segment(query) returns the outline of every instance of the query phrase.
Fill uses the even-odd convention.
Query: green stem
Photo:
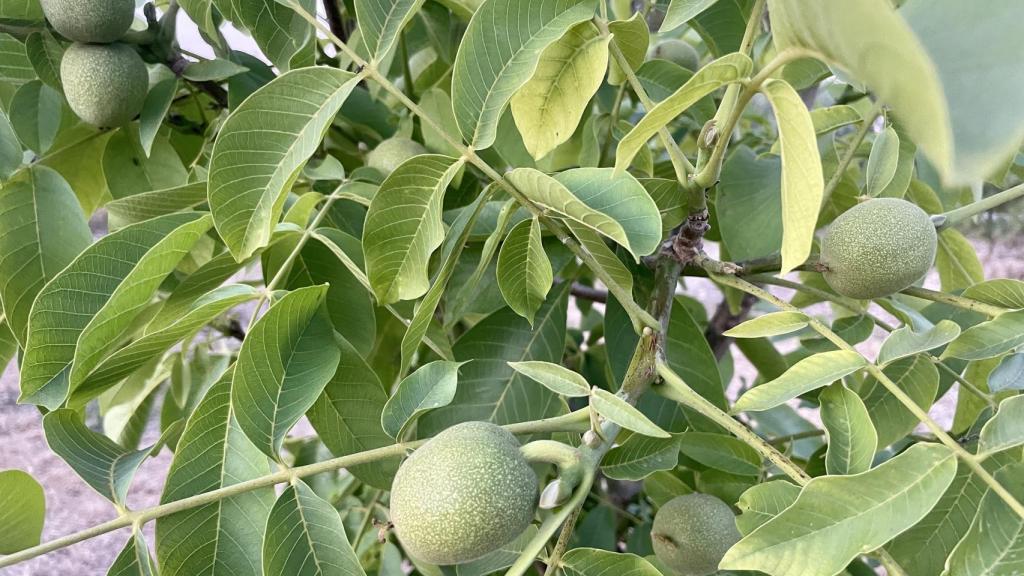
[[[620,110],[626,90],[626,83],[619,86],[614,100],[610,118],[607,136],[602,146],[599,158],[598,166],[604,166],[608,153],[614,140],[614,130],[619,121],[620,114]]]
[[[884,106],[880,100],[875,102],[874,106],[864,119],[862,124],[853,136],[848,148],[840,159],[836,168],[825,187],[823,195],[823,204],[828,201],[835,189],[841,181],[843,176],[856,154],[857,150],[867,135],[879,114],[881,114]]]
[[[543,576],[554,576],[558,571],[563,556],[571,539],[576,524],[581,514],[584,501],[580,503],[572,508],[572,511],[562,526],[560,534],[555,546],[546,561],[546,568]]]
[[[766,441],[771,445],[776,446],[790,443],[797,440],[820,437],[824,435],[825,431],[821,429],[816,429],[772,438]]]
[[[940,222],[936,225],[939,230],[949,227],[983,212],[987,211],[1024,196],[1024,184],[1018,184],[1018,185],[982,199],[978,201],[945,213],[939,216]]]
[[[911,287],[902,291],[903,294],[923,299],[946,304],[966,310],[983,314],[991,317],[995,317],[1007,312],[1007,309],[1001,307],[988,304],[972,299],[918,287]]]
[[[377,489],[368,503],[366,513],[357,532],[355,540],[353,543],[353,549],[358,554],[359,548],[366,532],[373,518],[373,512],[383,493],[382,489]]]

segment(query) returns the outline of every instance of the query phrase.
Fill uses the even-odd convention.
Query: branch
[[[573,283],[570,289],[570,293],[577,298],[599,303],[606,303],[608,295],[607,291],[577,283]]]
[[[749,295],[744,295],[740,304],[740,309],[735,315],[731,312],[729,303],[727,299],[723,300],[718,306],[705,331],[705,338],[708,342],[716,358],[720,360],[728,349],[732,339],[722,334],[745,320],[757,299]]]

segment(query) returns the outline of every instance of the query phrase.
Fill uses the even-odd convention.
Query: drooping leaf
[[[979,454],[992,454],[1024,443],[1024,396],[1015,396],[1002,401],[995,416],[985,424],[981,431],[978,448]]]
[[[429,290],[428,264],[430,256],[445,240],[441,211],[445,190],[463,164],[459,159],[436,155],[421,155],[404,162],[387,178],[374,197],[367,212],[363,236],[363,246],[367,273],[378,301],[383,304],[418,298]]]
[[[715,195],[715,209],[722,240],[731,258],[740,261],[770,256],[780,251],[783,237],[781,179],[781,159],[770,156],[759,156],[750,147],[740,146],[725,160]]]
[[[350,544],[338,511],[328,502],[315,494],[305,482],[298,480],[284,490],[275,503],[268,518],[266,535],[263,544],[263,572],[265,576],[366,576]]]
[[[641,412],[629,404],[622,398],[603,389],[594,387],[591,392],[590,400],[592,408],[602,416],[624,428],[628,429],[643,435],[658,438],[668,438],[672,436],[652,422]]]
[[[995,357],[1011,350],[1024,343],[1024,311],[1015,311],[1003,314],[993,319],[968,328],[949,344],[943,353],[941,358],[959,358],[967,360],[978,360]]]
[[[631,436],[623,443],[611,449],[601,463],[601,471],[607,476],[614,479],[636,481],[644,479],[657,471],[674,469],[678,463],[679,447],[679,442],[677,438],[655,438],[638,434]]]
[[[669,366],[692,388],[702,396],[721,409],[728,409],[720,371],[715,357],[708,343],[703,330],[687,309],[682,300],[677,298],[671,313],[666,344],[666,353]],[[696,413],[690,412],[688,418]]]
[[[153,154],[154,146],[160,129],[178,92],[178,77],[170,77],[157,82],[150,90],[146,97],[139,119],[139,129],[138,140],[147,158]]]
[[[567,576],[598,576],[602,574],[615,574],[625,576],[660,576],[661,572],[643,558],[632,554],[620,553],[591,548],[575,548],[565,553],[562,559],[562,565],[563,573]]]
[[[593,23],[585,22],[573,27],[541,53],[536,71],[530,80],[519,89],[511,99],[511,110],[525,146],[535,160],[539,160],[571,137],[575,131],[583,114],[590,105],[590,100],[600,85],[608,64],[608,37],[601,37]]]
[[[533,75],[542,51],[573,26],[594,16],[596,4],[593,0],[488,0],[481,5],[474,15],[460,45],[452,75],[452,98],[457,124],[463,136],[475,150],[483,150],[494,144],[499,120],[509,100]]]
[[[312,67],[283,74],[258,90],[231,114],[222,126],[212,152],[209,174],[209,202],[218,232],[237,260],[242,261],[267,244],[281,212],[288,189],[309,157],[318,149],[322,136],[358,80],[352,73],[328,67]]]
[[[779,405],[802,394],[830,384],[866,366],[866,360],[856,352],[837,350],[817,354],[799,361],[778,378],[755,387],[743,394],[733,406],[733,413],[766,410]]]
[[[938,236],[938,247],[935,266],[939,273],[941,287],[943,291],[954,292],[964,289],[984,280],[984,271],[975,249],[968,239],[958,230],[951,228],[940,230]]]
[[[354,4],[361,34],[360,38],[369,55],[371,63],[376,63],[386,56],[393,47],[404,27],[422,6],[422,0],[388,0],[384,1],[370,0],[356,0]]]
[[[280,2],[276,0],[249,0],[242,2],[232,1],[233,13],[238,23],[248,29],[262,52],[282,71],[287,71],[295,65],[307,66],[312,64],[312,49],[309,45],[313,35],[313,27],[291,7],[291,2]],[[315,3],[308,0],[297,0],[296,4],[308,13],[315,13]],[[215,0],[219,5],[220,0]]]
[[[835,383],[823,390],[819,396],[822,421],[828,436],[828,447],[825,458],[826,472],[831,475],[845,475],[862,473],[870,469],[878,443],[878,437],[869,415],[860,397],[841,383]]]
[[[62,404],[69,391],[80,384],[117,342],[119,336],[148,304],[162,281],[174,268],[212,224],[209,216],[198,213],[180,213],[154,219],[124,228],[103,238],[88,248],[42,288],[29,316],[29,329],[21,371],[21,400],[55,409]]]
[[[340,354],[324,304],[327,286],[315,286],[295,290],[282,297],[259,319],[248,333],[240,350],[233,377],[231,397],[232,409],[241,429],[257,448],[271,458],[280,459],[279,452],[286,434],[318,398],[339,364]]]
[[[724,85],[741,79],[749,73],[753,65],[748,57],[742,54],[730,54],[705,66],[680,88],[649,111],[633,129],[620,141],[616,153],[615,171],[622,172],[629,166],[640,149],[663,127],[707,94]]]
[[[558,364],[540,361],[525,361],[521,362],[512,362],[508,363],[514,370],[543,385],[556,394],[572,397],[584,397],[589,395],[590,387],[585,378],[579,374]]]
[[[108,571],[106,576],[153,576],[155,569],[151,560],[148,547],[141,531],[133,530],[129,540],[115,559]]]
[[[931,328],[921,332],[915,332],[912,326],[907,325],[892,332],[883,343],[879,351],[877,363],[884,366],[896,360],[931,350],[949,343],[958,337],[961,331],[960,326],[954,322],[943,319]]]
[[[762,315],[746,321],[723,333],[723,335],[735,338],[756,338],[777,336],[797,331],[806,327],[808,323],[808,317],[801,312],[787,311],[779,311]]]
[[[866,169],[866,193],[872,197],[876,197],[889,186],[895,176],[899,161],[900,139],[893,126],[887,126],[873,142]]]
[[[442,407],[451,403],[455,396],[458,380],[458,372],[463,363],[444,361],[435,361],[425,365],[401,381],[394,393],[384,406],[381,416],[381,427],[393,438],[400,441],[405,435],[406,430],[423,414],[430,410]]]
[[[504,241],[498,255],[497,266],[497,276],[499,287],[505,300],[514,311],[528,320],[531,324],[538,309],[542,306],[554,280],[551,264],[543,249],[540,222],[536,217],[523,221],[513,227]]]
[[[32,168],[0,190],[0,229],[5,230],[0,236],[0,299],[12,332],[23,345],[26,341],[28,320],[32,304],[41,289],[92,242],[92,234],[72,189],[59,174],[48,168],[40,166]]]
[[[560,217],[573,221],[613,240],[628,250],[635,258],[652,253],[660,245],[661,235],[660,215],[656,206],[644,188],[629,174],[614,175],[611,169],[595,168],[583,168],[568,170],[551,177],[531,168],[519,168],[508,173],[505,177],[534,203]]]
[[[22,470],[13,469],[0,471],[0,554],[11,554],[39,544],[45,517],[46,502],[42,486],[30,475]]]
[[[737,502],[737,507],[742,511],[736,520],[737,526],[742,535],[747,535],[776,516],[795,502],[801,491],[800,487],[785,480],[775,480],[758,484],[745,491]]]
[[[759,474],[761,470],[762,457],[755,450],[740,440],[726,435],[704,432],[686,432],[680,436],[679,443],[680,451],[690,458],[706,466],[732,474],[751,476]]]
[[[779,80],[768,80],[761,89],[773,107],[778,125],[782,162],[782,214],[783,228],[781,273],[787,273],[804,262],[810,254],[824,190],[824,178],[813,125],[806,107],[794,89],[786,82]]]
[[[48,151],[54,143],[58,133],[62,114],[63,100],[59,92],[38,80],[32,80],[19,87],[12,98],[9,108],[9,118],[18,137],[27,148],[41,155]]]
[[[136,471],[149,454],[149,450],[130,450],[118,445],[110,439],[87,428],[77,413],[68,409],[61,409],[48,413],[43,419],[43,430],[50,449],[59,456],[91,487],[104,497],[119,505],[123,505]]]
[[[924,517],[940,498],[952,480],[956,471],[956,458],[949,449],[936,444],[916,444],[898,456],[870,471],[851,476],[828,476],[816,478],[806,485],[794,504],[746,536],[728,552],[720,564],[721,568],[739,570],[759,570],[775,576],[792,576],[808,574],[834,574],[839,572],[858,554],[874,550]],[[817,521],[807,523],[808,514],[813,514]]]
[[[645,16],[639,12],[635,12],[629,19],[610,22],[608,26],[612,42],[617,47],[632,70],[638,69],[644,63],[650,40],[650,32]],[[627,79],[616,58],[611,58],[608,74],[608,83],[614,85],[621,85],[626,83]]]

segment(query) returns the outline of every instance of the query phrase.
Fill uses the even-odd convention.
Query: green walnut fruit
[[[391,518],[400,541],[412,556],[432,564],[447,565],[469,562],[487,554],[514,540],[532,521],[537,500],[537,479],[531,467],[519,451],[519,444],[510,433],[498,426],[482,422],[470,422],[454,426],[444,431],[419,448],[400,467],[393,482],[390,501]]]
[[[695,48],[687,42],[679,39],[668,39],[658,44],[653,51],[653,58],[667,60],[679,65],[689,70],[694,71],[700,68],[700,58]]]
[[[741,537],[735,523],[734,514],[728,505],[714,496],[694,493],[677,497],[662,505],[655,516],[651,532],[653,548],[658,559],[681,576],[705,576],[717,572],[719,564],[726,553]]]
[[[825,267],[824,278],[836,293],[852,298],[865,299],[884,297],[911,286],[925,275],[934,262],[937,246],[937,235],[935,227],[928,214],[914,204],[901,199],[883,198],[866,201],[846,211],[831,224],[821,242],[821,262]]]
[[[425,148],[417,142],[407,138],[395,137],[383,141],[367,155],[367,165],[376,169],[386,176],[393,172],[397,167],[410,158],[428,152]]]
[[[75,43],[65,51],[61,65],[61,78],[66,98],[72,110],[84,121],[98,127],[118,127],[132,120],[142,109],[148,90],[148,75],[146,67],[140,56],[130,46],[122,44],[97,45]]]
[[[87,43],[111,43],[121,38],[129,29],[134,19],[135,0],[40,0],[46,18],[58,33],[73,41]]]

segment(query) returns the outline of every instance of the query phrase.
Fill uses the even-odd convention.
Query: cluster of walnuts
[[[74,42],[66,51],[62,60],[60,74],[66,98],[72,110],[84,121],[98,127],[118,127],[130,121],[141,112],[148,90],[148,72],[143,60],[132,46],[119,42],[126,34],[134,21],[134,0],[40,0],[47,19],[56,32]]]

